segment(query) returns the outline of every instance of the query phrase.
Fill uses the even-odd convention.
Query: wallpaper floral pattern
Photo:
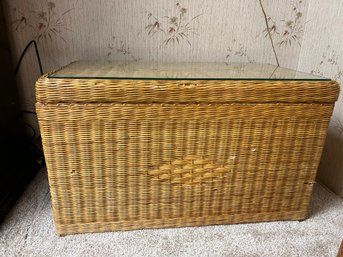
[[[176,43],[179,44],[184,41],[188,43],[191,47],[190,35],[198,35],[194,27],[194,24],[201,15],[200,13],[193,17],[189,17],[187,8],[181,5],[181,4],[178,0],[175,4],[173,9],[166,15],[162,17],[162,20],[150,12],[147,13],[147,17],[148,23],[145,28],[147,35],[153,36],[156,33],[163,33],[165,37],[163,41],[163,45],[174,44]]]
[[[15,19],[11,22],[15,29],[15,31],[19,32],[26,29],[30,29],[34,39],[38,40],[42,40],[50,39],[48,40],[60,39],[66,43],[66,41],[63,36],[63,32],[70,29],[65,21],[65,17],[73,10],[69,9],[60,13],[56,13],[56,6],[55,2],[43,1],[41,9],[21,11],[20,7],[13,7],[12,10],[14,14]]]
[[[227,49],[226,62],[228,64],[234,62],[254,63],[255,61],[254,59],[250,57],[247,47],[242,43],[238,42],[234,39],[233,39]]]
[[[326,48],[325,52],[322,54],[321,59],[319,63],[316,68],[311,70],[311,72],[318,75],[325,76],[324,72],[323,71],[323,66],[330,66],[334,69],[334,74],[333,79],[334,79],[338,81],[342,81],[343,77],[343,69],[341,69],[339,62],[340,61],[340,57],[336,50],[331,47],[329,44]]]
[[[155,0],[107,1],[54,0],[3,0],[10,37],[12,41],[14,62],[16,63],[26,44],[33,39],[37,40],[41,55],[44,71],[55,69],[77,59],[91,59],[139,61],[205,61],[229,63],[234,62],[258,62],[275,63],[268,31],[270,32],[281,66],[297,69],[329,77],[343,83],[343,49],[338,42],[342,41],[343,30],[340,25],[343,21],[337,10],[343,11],[343,3],[338,0],[323,1],[315,0],[261,0],[265,10],[269,28],[266,28],[263,14],[258,0],[227,1],[223,0],[212,1],[184,0],[161,1]],[[330,165],[343,154],[343,101],[342,96],[336,106],[329,132],[339,137],[338,143],[328,143],[324,152],[324,157],[321,169],[325,177],[324,171],[335,170],[330,175],[333,179],[327,183],[337,192],[343,196],[343,176],[338,175],[340,163]],[[38,76],[34,54],[27,54],[20,70],[18,79],[24,108],[34,110],[34,83]],[[333,13],[330,17],[322,14]]]
[[[107,47],[107,58],[105,58],[109,61],[111,61],[113,56],[118,57],[115,59],[121,59],[120,56],[124,57],[124,60],[132,61],[133,62],[137,62],[141,60],[135,56],[132,52],[129,45],[123,41],[119,39],[114,36],[112,36],[112,42],[109,43]]]
[[[268,18],[269,29],[273,37],[276,41],[278,47],[285,47],[293,45],[291,44],[296,44],[301,48],[301,40],[303,36],[305,23],[303,14],[304,4],[304,0],[299,0],[293,1],[290,5],[285,7],[288,9],[287,13],[283,19],[279,20],[274,19],[270,15]],[[263,33],[267,38],[268,34],[268,30],[264,28]]]

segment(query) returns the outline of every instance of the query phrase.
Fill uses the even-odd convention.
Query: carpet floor
[[[8,257],[17,256],[78,256],[83,257],[94,256],[221,256],[249,257],[254,256],[283,256],[336,257],[343,235],[343,200],[319,184],[315,185],[311,203],[309,218],[301,222],[296,221],[288,222],[272,222],[249,224],[209,226],[203,227],[191,227],[172,229],[154,229],[123,232],[101,233],[74,235],[59,237],[55,235],[52,214],[46,171],[42,169],[31,183],[3,223],[0,228],[0,256]]]

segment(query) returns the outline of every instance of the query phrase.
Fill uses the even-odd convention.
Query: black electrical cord
[[[30,142],[31,140],[34,145],[39,139],[40,141],[41,136],[39,134],[37,138],[35,138],[37,133],[36,132],[35,130],[31,125],[24,121],[21,122],[25,123],[23,124],[29,127],[33,132],[33,136],[31,136],[30,140]],[[28,114],[37,115],[36,112],[24,110],[21,112],[24,114]]]
[[[33,134],[32,135],[30,139],[30,141],[33,141],[34,140],[36,136],[36,132],[34,128],[29,124],[25,122],[22,123],[31,129]]]
[[[23,59],[27,51],[32,44],[33,44],[38,62],[40,73],[41,77],[43,74],[43,70],[40,56],[39,51],[37,46],[37,42],[35,40],[31,40],[26,46],[21,54],[17,65],[14,72],[14,74],[16,77],[18,73]],[[36,144],[41,138],[40,134],[37,138],[35,138],[37,133],[36,132],[34,128],[29,124],[27,122],[23,122],[24,124],[32,130],[33,134],[30,139],[30,142],[31,140],[33,145],[36,149],[35,143]],[[37,115],[36,112],[26,110],[22,110],[22,113]],[[41,153],[41,149],[39,149],[40,151]]]
[[[22,61],[28,49],[33,43],[35,50],[39,66],[40,71],[40,75],[43,75],[43,70],[39,53],[36,41],[35,40],[31,40],[26,46],[22,53],[20,57],[14,73],[16,77],[16,75],[17,75]]]
[[[34,144],[38,142],[41,138],[40,134],[32,143]]]
[[[21,112],[24,113],[36,115],[36,112],[24,110]]]

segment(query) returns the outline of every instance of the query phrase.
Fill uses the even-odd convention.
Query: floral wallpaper
[[[149,12],[147,13],[147,17],[148,23],[145,28],[147,35],[153,36],[156,33],[163,33],[165,37],[162,43],[164,45],[186,42],[191,46],[190,35],[198,35],[195,28],[194,29],[194,24],[201,15],[200,13],[193,17],[189,17],[187,12],[187,8],[181,5],[180,1],[177,1],[174,6],[167,15],[163,16],[162,19],[157,18],[153,13]]]
[[[108,44],[107,48],[104,48],[107,50],[106,59],[106,60],[110,61],[114,58],[118,60],[124,59],[125,60],[130,60],[128,61],[137,62],[141,60],[135,56],[130,49],[130,46],[126,43],[112,35],[112,39]]]
[[[34,38],[37,42],[41,55],[44,71],[53,70],[72,61],[81,59],[126,60],[137,62],[142,61],[204,61],[229,63],[234,62],[246,62],[275,63],[274,49],[281,66],[319,74],[343,82],[343,48],[340,44],[343,33],[341,26],[343,19],[339,14],[343,9],[343,3],[338,0],[321,1],[317,0],[243,0],[239,1],[229,0],[206,1],[202,0],[172,0],[168,1],[150,0],[111,1],[53,0],[3,0],[8,30],[12,44],[14,64],[18,61],[20,55],[28,42]],[[343,176],[341,156],[343,152],[343,100],[341,96],[333,116],[320,168],[319,178],[339,194],[343,196]],[[23,62],[18,77],[18,81],[22,104],[25,109],[34,110],[34,84],[39,75],[37,63],[33,51],[29,51]],[[269,33],[273,41],[272,46]]]
[[[304,32],[304,27],[306,23],[304,20],[303,12],[306,5],[303,0],[297,0],[290,3],[286,8],[286,13],[284,18],[278,20],[272,17],[272,12],[268,18],[269,29],[273,37],[276,41],[278,47],[285,47],[293,45],[291,44],[296,44],[301,48],[301,43]],[[266,38],[268,30],[264,28],[263,33]]]
[[[57,40],[62,39],[66,44],[66,41],[63,35],[65,30],[71,30],[65,22],[65,16],[74,9],[68,9],[62,12],[63,13],[56,12],[56,6],[55,2],[42,1],[42,7],[39,9],[23,10],[19,7],[13,7],[12,10],[14,19],[11,22],[16,32],[21,32],[24,30],[30,30],[31,35],[34,36],[31,38],[38,41],[42,40]]]
[[[227,48],[227,54],[225,57],[227,65],[229,63],[236,62],[253,63],[256,61],[249,55],[249,51],[246,46],[242,43],[238,42],[234,39],[233,39]]]

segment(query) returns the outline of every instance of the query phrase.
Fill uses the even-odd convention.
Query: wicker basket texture
[[[169,227],[281,220],[297,220],[306,218],[311,193],[324,142],[329,121],[339,88],[335,82],[281,81],[183,81],[147,81],[80,79],[52,79],[44,76],[37,83],[37,110],[47,166],[55,224],[58,234],[65,234],[146,228]]]

